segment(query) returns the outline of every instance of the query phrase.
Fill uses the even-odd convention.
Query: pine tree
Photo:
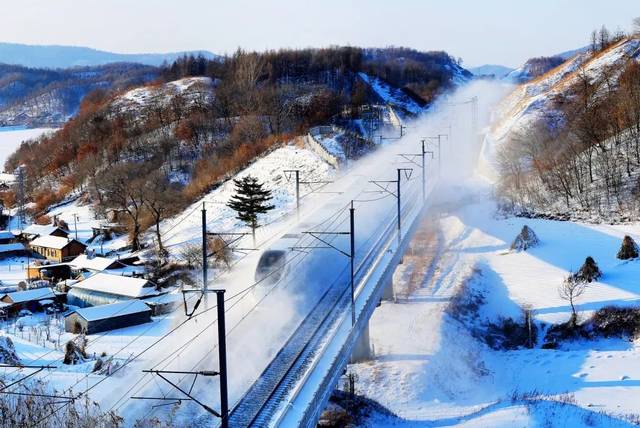
[[[638,247],[634,240],[630,236],[626,235],[623,239],[621,246],[617,254],[617,258],[623,260],[633,259],[638,257]]]
[[[586,258],[584,263],[578,271],[573,275],[573,279],[577,281],[582,281],[588,283],[598,280],[602,275],[602,273],[593,258],[590,256]]]
[[[276,207],[268,203],[272,198],[271,190],[265,189],[263,184],[258,182],[257,178],[253,177],[249,175],[242,178],[233,180],[236,188],[236,193],[226,205],[237,212],[236,218],[244,223],[252,229],[253,242],[255,247],[255,230],[259,227],[258,220],[258,215],[266,213]]]

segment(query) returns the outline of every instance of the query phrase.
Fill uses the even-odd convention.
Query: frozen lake
[[[20,145],[23,141],[35,138],[44,133],[54,131],[56,128],[28,128],[16,126],[12,126],[8,127],[0,127],[0,170],[4,170],[4,164],[7,159]]]

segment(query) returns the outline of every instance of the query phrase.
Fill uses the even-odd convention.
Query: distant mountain
[[[0,126],[57,126],[63,123],[76,113],[83,97],[90,92],[97,89],[110,90],[120,90],[146,83],[159,77],[159,69],[151,66],[127,63],[116,63],[106,65],[65,69],[38,69],[15,65],[0,64]]]
[[[163,53],[120,54],[84,47],[48,45],[30,45],[10,43],[0,43],[0,63],[18,65],[34,68],[49,68],[53,69],[62,68],[94,66],[120,62],[136,63],[145,65],[158,66],[165,62],[171,63],[176,59],[186,54],[201,55],[208,59],[213,59],[218,56],[208,51],[191,51]]]
[[[487,64],[480,66],[467,69],[476,76],[489,76],[493,75],[496,79],[500,79],[508,74],[515,69],[508,67],[500,65]]]
[[[580,48],[566,51],[555,55],[553,56],[560,57],[566,60],[578,54],[580,54],[589,51],[589,46],[585,46]]]

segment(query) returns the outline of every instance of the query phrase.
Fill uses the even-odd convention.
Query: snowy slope
[[[351,365],[350,370],[358,375],[357,392],[377,401],[403,419],[375,415],[369,426],[568,426],[629,426],[638,410],[635,397],[640,391],[640,343],[616,339],[568,343],[558,349],[520,349],[509,351],[495,351],[472,334],[472,330],[487,321],[509,316],[519,320],[522,306],[532,307],[537,322],[565,322],[571,313],[568,304],[558,297],[558,286],[570,269],[575,269],[588,254],[596,258],[604,272],[603,280],[592,285],[577,303],[582,320],[595,309],[608,305],[638,305],[640,294],[636,279],[640,273],[640,261],[621,263],[614,258],[622,236],[626,232],[640,238],[640,225],[614,226],[593,226],[569,222],[496,218],[490,187],[480,182],[472,181],[445,191],[439,204],[443,209],[423,252],[429,260],[426,277],[412,277],[413,261],[408,258],[395,277],[396,303],[386,302],[374,313],[370,324],[371,338],[376,357],[372,361]],[[464,283],[468,289],[483,293],[485,302],[469,323],[462,323],[448,312],[449,303]],[[543,245],[527,253],[508,253],[509,243],[525,223],[531,226],[541,239]],[[412,281],[417,289],[407,295],[397,291],[411,288]],[[432,218],[437,219],[436,211],[432,211]]]
[[[241,178],[248,175],[254,176],[272,192],[273,197],[272,202],[276,208],[260,218],[262,224],[273,222],[295,209],[295,185],[293,177],[289,182],[283,170],[299,169],[301,180],[307,181],[328,180],[334,173],[330,166],[311,150],[289,145],[275,150],[256,161],[233,178]],[[182,245],[191,242],[200,242],[201,236],[201,209],[204,202],[208,212],[208,227],[210,231],[248,231],[243,223],[235,218],[235,212],[225,205],[235,192],[234,180],[229,180],[194,203],[180,215],[172,219],[163,222],[162,231],[166,238],[165,244],[172,253],[177,253]],[[307,193],[308,189],[303,186],[300,193]],[[260,240],[260,230],[258,230],[258,240]]]
[[[191,102],[210,102],[214,83],[212,79],[207,77],[189,77],[157,86],[145,86],[133,89],[116,98],[111,105],[111,109],[122,111],[129,111],[133,113],[140,113],[140,110],[150,106],[159,105],[165,106],[170,102],[172,98],[179,95],[184,97]]]
[[[553,98],[577,81],[579,70],[588,76],[593,77],[600,75],[605,67],[621,64],[630,59],[638,60],[640,56],[640,39],[625,39],[592,57],[587,53],[580,53],[544,75],[529,82],[519,86],[498,107],[496,115],[502,119],[492,126],[490,137],[495,141],[499,143],[515,133],[524,131],[539,119],[544,118],[558,118],[559,113],[553,108]]]
[[[370,76],[363,72],[359,72],[358,75],[362,81],[369,85],[371,88],[380,98],[385,103],[402,108],[408,112],[416,115],[423,111],[422,107],[399,89],[391,86],[375,76]]]

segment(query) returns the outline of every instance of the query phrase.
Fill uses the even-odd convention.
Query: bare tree
[[[144,185],[141,194],[142,203],[153,219],[158,248],[161,257],[166,256],[166,251],[163,246],[160,225],[163,220],[182,208],[184,199],[181,192],[174,186],[169,181],[164,173],[160,170],[156,170],[146,177]]]
[[[587,282],[577,278],[572,274],[564,280],[559,289],[559,295],[561,299],[569,302],[572,313],[570,323],[571,327],[576,327],[577,323],[577,314],[575,304],[576,299],[583,295],[587,287]]]
[[[635,36],[639,36],[640,34],[640,17],[634,17],[632,21],[632,34]]]
[[[130,241],[134,251],[140,250],[141,217],[144,209],[145,175],[141,165],[131,162],[129,163],[117,164],[101,173],[99,179],[97,180],[99,189],[103,196],[105,204],[110,207],[119,209],[126,214],[131,223],[130,228]]]

